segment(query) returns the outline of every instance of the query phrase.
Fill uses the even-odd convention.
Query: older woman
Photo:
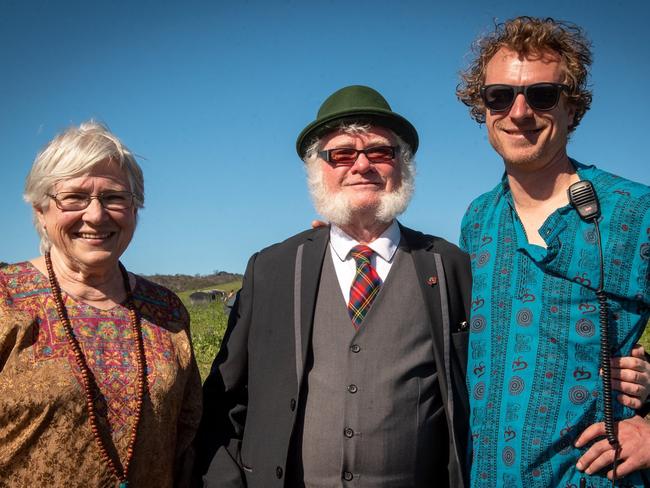
[[[0,485],[21,487],[46,486],[112,487],[117,486],[155,487],[184,486],[191,469],[191,444],[200,418],[201,404],[200,380],[190,341],[188,314],[179,299],[170,291],[126,271],[119,260],[132,238],[144,196],[143,174],[130,151],[101,124],[90,122],[69,129],[54,139],[38,155],[26,182],[25,198],[33,207],[43,257],[0,268]]]

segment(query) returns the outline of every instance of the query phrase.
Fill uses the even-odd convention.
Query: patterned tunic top
[[[577,471],[574,464],[584,451],[572,447],[577,435],[588,426],[603,419],[602,383],[599,374],[599,314],[595,292],[599,283],[599,260],[593,223],[583,222],[576,211],[568,205],[551,214],[539,231],[548,248],[529,244],[523,227],[517,215],[506,177],[496,188],[478,198],[470,205],[462,224],[461,246],[471,255],[473,281],[468,368],[473,456],[471,476],[473,487],[517,486],[578,487],[581,477],[587,477],[587,487],[610,486],[603,475],[587,476]],[[627,355],[642,333],[648,320],[650,299],[650,188],[572,161],[581,179],[591,180],[600,200],[603,217],[600,223],[605,264],[605,287],[610,309],[610,339],[614,355]],[[620,419],[632,416],[634,412],[614,401],[615,418]],[[629,486],[643,486],[637,474],[625,479]]]
[[[0,487],[56,486],[115,487],[117,481],[101,456],[91,430],[80,373],[57,313],[47,278],[28,261],[0,268]],[[133,300],[141,319],[147,366],[147,385],[142,414],[129,475],[131,485],[165,487],[186,485],[191,469],[192,457],[191,444],[200,419],[201,405],[200,379],[191,347],[188,315],[180,300],[167,289],[137,277]],[[136,404],[137,367],[136,348],[126,307],[120,305],[108,310],[101,310],[77,300],[63,292],[63,298],[76,336],[101,392],[98,408],[109,421],[111,439],[121,461],[125,460]]]

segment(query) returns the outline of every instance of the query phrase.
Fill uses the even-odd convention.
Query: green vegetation
[[[227,317],[224,311],[222,302],[212,302],[212,303],[201,305],[186,305],[191,318],[191,333],[197,362],[201,375],[202,381],[205,380],[210,370],[211,365],[220,347],[222,338],[225,332],[227,323]]]
[[[640,344],[644,346],[646,352],[650,353],[650,321],[646,326],[645,330],[640,340]]]
[[[192,305],[189,298],[190,294],[196,291],[209,291],[215,289],[229,292],[238,290],[241,286],[243,275],[221,271],[216,271],[210,275],[152,275],[144,277],[177,293],[189,312],[192,339],[196,357],[202,380],[207,377],[213,360],[219,349],[227,324],[227,317],[224,302],[218,300],[210,303],[198,305]]]
[[[191,290],[178,293],[179,296],[190,314],[191,334],[196,358],[203,382],[209,373],[212,362],[218,351],[227,325],[227,316],[225,310],[225,304],[221,301],[217,301],[206,304],[192,305],[188,296],[196,290]],[[238,280],[213,286],[206,287],[206,289],[219,289],[227,291],[239,290],[242,282]]]
[[[217,288],[228,292],[233,291],[237,291],[241,288],[242,284],[242,280],[241,279],[237,279],[237,280],[220,284]]]

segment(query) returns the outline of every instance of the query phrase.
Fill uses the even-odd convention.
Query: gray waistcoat
[[[311,351],[307,366],[307,374],[295,431],[289,486],[317,487],[355,486],[360,487],[417,487],[432,486],[432,481],[446,466],[447,433],[432,350],[430,325],[411,256],[399,249],[386,281],[358,331],[351,324],[336,276],[330,251],[324,261],[315,312]]]

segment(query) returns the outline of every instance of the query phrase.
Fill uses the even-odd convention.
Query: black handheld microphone
[[[569,200],[576,209],[581,218],[586,221],[590,221],[596,219],[600,216],[600,208],[598,199],[592,184],[589,180],[581,180],[571,185],[567,191]]]
[[[615,449],[615,456],[613,466],[613,473],[612,486],[615,486],[617,477],[616,472],[620,448],[614,426],[611,380],[611,370],[610,366],[611,354],[609,342],[608,323],[608,306],[607,299],[604,289],[604,263],[601,239],[598,222],[600,215],[600,207],[597,195],[591,182],[587,180],[581,180],[571,185],[567,191],[569,200],[583,220],[594,224],[599,255],[600,267],[600,276],[599,285],[596,295],[599,307],[600,336],[600,355],[602,374],[604,414],[604,420],[606,436],[610,444]]]

